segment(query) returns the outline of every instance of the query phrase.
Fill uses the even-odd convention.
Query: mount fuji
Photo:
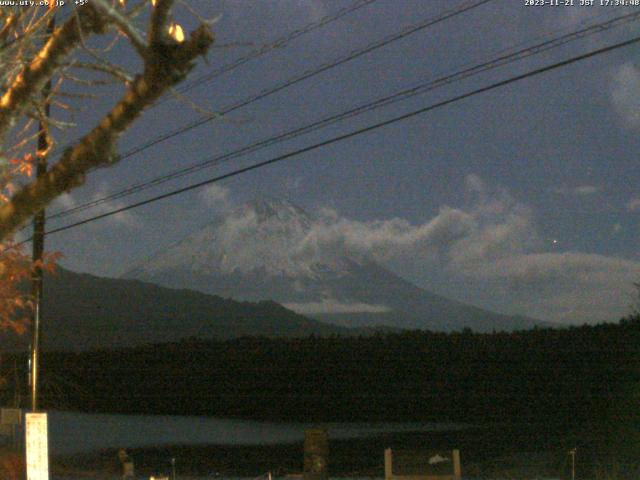
[[[525,329],[548,324],[528,317],[500,314],[443,297],[420,288],[387,269],[366,255],[355,254],[339,243],[325,244],[309,233],[321,221],[290,202],[273,199],[260,199],[245,204],[228,214],[222,216],[170,247],[163,250],[125,274],[125,278],[142,280],[171,288],[189,289],[235,299],[252,301],[273,300],[298,313],[314,319],[349,327],[389,327],[407,329],[426,329],[436,331],[449,331],[467,328],[480,331]]]

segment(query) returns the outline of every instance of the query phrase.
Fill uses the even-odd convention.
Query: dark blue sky
[[[68,268],[104,275],[118,275],[149,254],[173,242],[235,205],[262,195],[286,198],[309,210],[335,216],[333,233],[347,239],[352,248],[365,250],[399,274],[434,292],[504,312],[520,313],[561,322],[615,320],[628,312],[633,296],[632,282],[640,280],[640,260],[637,247],[640,230],[640,163],[638,157],[640,122],[640,47],[635,45],[504,87],[201,190],[196,191],[49,237],[48,248],[62,251]],[[529,7],[524,0],[494,0],[317,76],[122,161],[118,166],[93,172],[85,186],[59,200],[51,213],[273,135],[362,103],[499,56],[506,49],[521,48],[634,10],[610,7]],[[201,108],[214,112],[289,78],[465,2],[439,1],[379,0],[188,92],[187,96]],[[158,187],[49,224],[54,227],[283,153],[474,89],[505,78],[640,34],[640,23],[634,22],[376,111]],[[252,43],[248,46],[215,48],[190,78],[210,72],[277,38],[350,4],[346,1],[317,0],[203,1],[188,2],[203,17],[221,16],[214,26],[218,44]],[[149,111],[120,142],[121,152],[199,117],[201,113],[174,98]],[[114,92],[77,113],[76,118],[86,129],[106,110]],[[177,20],[187,28],[196,21],[185,11],[178,11]],[[115,55],[133,67],[132,52],[116,49]]]

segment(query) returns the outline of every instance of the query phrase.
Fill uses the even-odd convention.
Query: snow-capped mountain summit
[[[387,325],[392,327],[452,330],[468,327],[477,330],[528,328],[537,323],[534,319],[501,315],[445,298],[421,289],[391,272],[364,255],[351,252],[341,242],[327,242],[323,236],[333,228],[327,219],[312,216],[299,207],[287,201],[272,199],[260,199],[248,203],[221,217],[149,259],[125,275],[172,288],[186,288],[241,300],[274,300],[297,312],[311,317],[344,325],[359,326]]]
[[[305,211],[289,202],[271,199],[260,199],[243,205],[229,214],[214,221],[170,248],[160,253],[126,276],[142,278],[159,275],[165,272],[178,270],[199,275],[241,275],[259,272],[265,275],[289,278],[316,279],[323,273],[331,272],[335,274],[345,273],[349,262],[338,254],[326,251],[320,256],[308,249],[301,248],[312,226],[313,220]]]

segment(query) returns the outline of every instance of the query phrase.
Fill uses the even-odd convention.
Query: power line
[[[269,52],[283,47],[292,41],[301,36],[331,23],[372,3],[378,0],[356,0],[353,4],[336,11],[335,13],[326,15],[320,19],[310,23],[285,35],[278,38],[272,42],[250,52],[244,56],[237,59],[207,74],[201,76],[190,83],[176,89],[177,92],[183,93],[196,87],[203,83],[210,81],[244,64]],[[58,147],[53,150],[52,154],[57,154],[71,146],[68,144],[65,146]],[[164,97],[149,108],[154,108],[168,100],[171,97]],[[71,143],[77,143],[78,139]]]
[[[263,90],[232,105],[215,114],[199,119],[187,125],[161,135],[147,142],[124,153],[121,158],[127,158],[151,147],[157,144],[205,124],[215,119],[233,112],[250,104],[263,99],[310,78],[325,72],[399,40],[451,18],[478,7],[494,0],[472,0],[464,3],[453,9],[448,10],[434,17],[429,18],[382,39],[371,43],[362,48],[354,50],[343,56],[297,75],[274,86]]]
[[[377,0],[358,0],[351,5],[338,11],[333,14],[327,15],[320,19],[277,39],[270,43],[260,48],[250,52],[246,55],[238,59],[211,72],[194,79],[181,87],[177,88],[177,92],[184,93],[212,80],[244,64],[269,52],[283,47],[293,40],[335,21],[376,1]]]
[[[435,89],[540,53],[609,29],[636,20],[640,17],[640,11],[620,16],[598,24],[587,27],[493,59],[419,85],[398,92],[358,106],[346,111],[326,117],[310,124],[259,141],[232,152],[218,156],[209,159],[155,178],[148,181],[137,183],[115,193],[51,215],[48,219],[60,218],[100,205],[109,201],[124,197],[201,170],[223,162],[311,132],[335,123],[406,99]]]
[[[566,60],[532,70],[523,74],[511,77],[448,99],[390,119],[367,126],[291,152],[221,175],[123,207],[61,227],[45,232],[46,235],[62,232],[82,225],[180,194],[261,168],[329,145],[334,144],[365,133],[408,119],[480,94],[532,77],[567,66],[574,63],[635,44],[640,42],[640,35],[629,40],[621,42],[570,58]],[[32,239],[28,239],[19,243],[24,244]]]
[[[474,0],[465,2],[434,17],[429,18],[382,39],[371,43],[362,48],[354,50],[343,56],[297,75],[274,86],[268,88],[224,108],[219,112],[196,120],[184,126],[158,136],[121,154],[119,160],[133,156],[157,144],[205,124],[215,119],[233,112],[248,105],[272,95],[310,78],[325,72],[406,37],[448,19],[478,7],[494,0]],[[62,147],[56,151],[64,149]]]
[[[381,40],[371,43],[363,48],[351,52],[346,56],[344,61],[349,61],[351,55],[355,55],[355,58],[388,44],[424,29],[442,21],[480,6],[494,0],[469,0],[460,4],[451,10],[447,10],[435,17],[426,19],[416,24],[409,26],[397,33],[391,34]],[[217,77],[229,70],[224,66],[220,70],[201,76],[178,90],[182,93],[192,89]],[[345,62],[337,60],[328,64],[331,68]],[[340,62],[335,65],[334,62]],[[315,73],[315,70],[310,71]]]
[[[369,44],[362,48],[354,50],[343,56],[331,62],[326,63],[289,79],[275,86],[262,91],[225,108],[221,112],[201,118],[186,125],[160,135],[121,154],[118,160],[123,160],[139,153],[155,145],[203,125],[211,121],[285,89],[314,76],[336,67],[389,44],[404,38],[412,34],[487,3],[494,0],[475,0],[463,3],[434,17],[429,18],[375,42]],[[66,211],[55,214],[52,218],[67,215]]]

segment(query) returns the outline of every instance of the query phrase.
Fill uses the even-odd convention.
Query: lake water
[[[176,480],[268,480],[267,474],[259,477],[195,477],[176,474]],[[336,479],[343,480],[383,480],[383,477],[336,477]],[[50,480],[88,480],[86,477],[82,478],[77,477],[59,476],[52,475]],[[122,480],[122,476],[101,476],[91,476],[91,480]],[[148,480],[150,476],[138,476],[133,480]],[[287,477],[272,477],[276,480],[285,480]],[[464,480],[491,480],[489,479],[477,479],[467,478]],[[539,479],[542,480],[561,480],[559,479]],[[172,480],[169,474],[169,480]]]
[[[51,455],[66,455],[110,448],[130,448],[150,446],[223,444],[230,445],[257,445],[299,442],[303,441],[305,429],[319,424],[267,422],[207,417],[96,414],[53,411],[49,413],[49,446]],[[327,428],[330,439],[360,438],[382,433],[421,431],[448,431],[469,428],[469,425],[446,423],[325,423],[320,426]],[[51,480],[87,480],[86,477],[51,476]],[[215,480],[266,480],[266,477],[246,478],[235,478],[219,477]],[[91,480],[120,480],[119,476],[111,477],[95,475]],[[203,477],[199,478],[178,476],[179,480],[211,480],[215,477]],[[138,480],[148,480],[149,477],[138,477]],[[345,480],[365,480],[358,478],[350,478]]]
[[[266,480],[265,476],[261,477],[216,477],[215,480]],[[383,477],[336,477],[336,480],[383,480]],[[214,480],[214,477],[190,477],[177,475],[175,480]],[[504,478],[472,477],[463,477],[464,480],[508,480]],[[85,478],[51,476],[51,480],[88,480]],[[92,480],[122,480],[122,478],[118,476],[114,477],[92,477]],[[542,477],[537,477],[537,480],[563,480],[556,477]],[[135,480],[148,480],[148,477],[139,477]],[[509,477],[510,480],[514,480],[514,477]]]
[[[133,415],[89,414],[53,411],[49,413],[49,447],[52,455],[61,455],[110,448],[129,448],[168,445],[194,445],[215,444],[238,445],[258,445],[299,442],[303,440],[305,429],[319,424],[267,422],[206,417]],[[343,439],[364,437],[384,432],[437,431],[456,430],[468,427],[460,424],[442,423],[326,423],[319,425],[328,429],[330,439]]]

